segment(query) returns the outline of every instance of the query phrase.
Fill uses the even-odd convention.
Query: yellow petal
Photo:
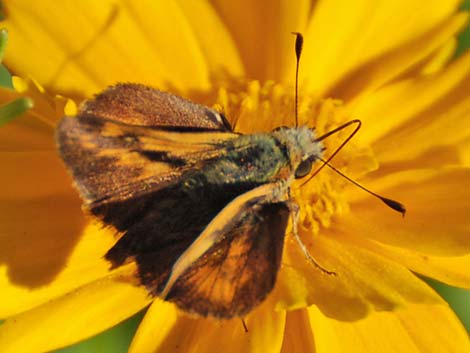
[[[369,249],[374,252],[382,255],[402,264],[414,272],[433,278],[445,283],[455,286],[470,289],[470,254],[461,256],[445,257],[433,256],[405,248],[392,246],[374,241],[369,241],[365,239],[354,239],[362,246]]]
[[[311,327],[307,310],[301,309],[287,312],[283,344],[282,346],[281,353],[315,353],[315,344],[313,334],[313,327]]]
[[[396,173],[367,184],[379,194],[396,199],[403,203],[407,209],[406,215],[403,219],[384,206],[379,201],[352,188],[347,189],[350,194],[355,194],[359,197],[351,202],[351,213],[343,216],[336,226],[343,233],[366,238],[402,248],[408,248],[427,255],[450,257],[466,255],[470,253],[470,239],[469,235],[470,221],[468,210],[470,209],[470,169],[450,168],[439,171],[431,170],[421,170]]]
[[[259,352],[261,347],[264,352],[279,352],[282,343],[285,321],[285,313],[273,311],[271,306],[263,305],[248,315],[245,320],[249,332],[245,332],[241,319],[222,320],[193,318],[177,313],[173,304],[155,300],[140,325],[131,345],[130,352],[146,353],[157,352],[168,353],[172,352],[215,353],[222,351],[227,353],[234,352]]]
[[[174,2],[162,1],[102,1],[98,2],[89,0],[78,3],[68,2],[43,1],[40,6],[34,6],[29,0],[12,2],[8,1],[4,5],[7,18],[3,23],[9,31],[11,39],[5,58],[6,65],[19,75],[31,75],[47,88],[59,92],[65,92],[76,95],[89,95],[117,81],[135,81],[165,88],[171,87],[183,91],[191,89],[204,89],[208,87],[208,69],[204,56],[190,25],[181,10]]]
[[[227,1],[213,0],[214,5],[231,32],[238,46],[245,68],[246,73],[248,77],[263,80],[271,79],[279,81],[286,77],[290,80],[294,78],[293,63],[293,50],[294,38],[290,32],[295,31],[303,31],[310,11],[310,1],[306,0],[296,1],[281,0],[269,1],[252,1],[248,0],[236,1]]]
[[[133,45],[132,49],[136,54],[137,64],[145,69],[143,79],[137,79],[138,82],[147,83],[153,83],[153,78],[148,79],[155,60],[160,63],[161,71],[156,79],[163,80],[166,88],[170,85],[184,92],[197,89],[207,89],[209,85],[209,68],[195,34],[187,18],[179,6],[174,1],[154,1],[150,0],[137,2],[128,0],[123,2],[122,17],[128,16],[133,21],[133,25],[137,25],[140,32],[131,37],[134,41],[137,35],[143,38],[148,49],[153,50],[151,58],[147,58],[141,48]],[[203,13],[195,12],[192,16],[199,17],[199,21],[204,21]],[[218,28],[211,28],[212,32]],[[116,81],[116,72],[113,77]]]
[[[448,110],[459,103],[470,105],[466,92],[470,91],[470,84],[468,78],[470,74],[470,55],[463,55],[444,70],[435,74],[407,80],[403,80],[386,86],[367,95],[362,96],[360,100],[349,104],[348,108],[351,115],[360,118],[364,124],[357,138],[367,144],[375,143],[377,149],[385,149],[389,144],[393,145],[389,149],[398,147],[398,143],[394,143],[391,139],[408,138],[408,142],[401,139],[400,143],[406,142],[407,158],[408,156],[408,148],[415,143],[420,143],[420,138],[415,138],[410,133],[417,133],[430,128],[427,126],[440,122],[442,128],[442,124],[449,122],[447,129],[441,133],[443,138],[453,138],[457,131],[449,130],[453,127],[461,131],[461,126],[465,122],[457,120],[458,116],[449,121]],[[415,128],[410,132],[410,123],[413,119]],[[433,146],[441,140],[433,141]],[[407,132],[406,136],[402,137],[403,132]],[[429,137],[424,142],[428,145]]]
[[[0,317],[6,317],[28,309],[64,292],[107,274],[110,265],[102,257],[115,240],[113,232],[107,231],[96,225],[87,226],[76,191],[72,187],[72,182],[55,151],[49,152],[0,152],[0,162],[2,166],[0,200],[0,260],[0,272]]]
[[[29,96],[33,98],[35,106],[23,116],[8,124],[0,129],[1,144],[0,163],[2,167],[0,182],[3,187],[0,192],[0,234],[2,247],[0,247],[0,286],[1,290],[0,317],[8,317],[36,306],[84,284],[107,275],[109,271],[109,264],[102,258],[114,241],[112,232],[102,230],[96,225],[87,227],[76,191],[72,187],[72,182],[57,154],[54,139],[54,125],[56,120],[64,114],[65,107],[70,102],[62,98],[52,98],[44,93],[43,88],[31,82],[14,77],[14,85],[20,92],[2,91],[0,97],[7,98],[8,94]]]
[[[436,73],[442,69],[454,58],[456,50],[458,45],[458,41],[456,37],[453,37],[438,50],[434,54],[433,56],[429,58],[428,62],[425,62],[423,66],[420,71],[423,75],[428,75]]]
[[[48,150],[51,151],[55,150],[55,143],[53,137],[53,128],[49,125],[32,116],[28,111],[23,116],[15,118],[14,121],[8,123],[0,128],[0,151],[11,152],[40,151]]]
[[[411,42],[405,44],[398,49],[377,58],[365,64],[339,82],[327,92],[327,96],[331,96],[338,97],[346,101],[359,97],[378,88],[391,81],[424,58],[432,54],[437,50],[461,29],[467,20],[467,14],[458,14],[453,17],[437,28]]]
[[[470,167],[470,138],[469,138],[461,142],[460,144],[461,148],[460,151],[460,155],[461,165],[467,167],[467,168]]]
[[[4,322],[0,327],[0,351],[16,353],[29,352],[43,352],[69,345],[94,335],[113,326],[134,314],[149,303],[148,293],[143,288],[134,286],[124,281],[123,276],[129,275],[129,269],[125,268],[108,277],[93,282],[35,308],[13,317]]]
[[[212,6],[207,0],[193,1],[178,0],[177,3],[184,13],[188,22],[189,22],[193,31],[197,38],[212,75],[218,78],[228,75],[230,77],[238,77],[244,75],[244,69],[235,43],[225,24]]]
[[[463,96],[468,91],[462,90],[452,96],[448,96],[434,105],[407,124],[398,128],[395,132],[381,139],[373,145],[378,159],[384,167],[394,166],[401,169],[406,166],[399,163],[408,163],[407,168],[421,168],[429,166],[436,167],[452,164],[461,164],[458,156],[462,148],[461,144],[470,138],[470,124],[468,119],[470,112],[470,101]],[[433,158],[438,157],[440,152],[447,149],[453,149],[457,157],[447,161],[440,159],[433,162]],[[400,153],[396,148],[404,148]],[[470,83],[465,85],[470,89]]]
[[[95,231],[83,231],[85,223],[76,192],[71,188],[72,183],[57,155],[54,139],[54,121],[63,115],[67,100],[60,98],[51,98],[44,94],[43,89],[33,83],[14,78],[15,87],[21,92],[9,91],[2,91],[0,97],[7,98],[8,94],[31,96],[34,100],[35,106],[23,116],[8,124],[0,129],[1,148],[0,161],[2,168],[0,179],[2,187],[0,194],[0,234],[2,246],[0,250],[0,278],[1,294],[0,317],[7,317],[30,308],[62,294],[66,291],[107,274],[109,265],[102,260],[102,256],[113,241],[113,235]]]
[[[304,69],[303,75],[310,90],[322,95],[347,98],[365,90],[377,87],[432,53],[450,39],[463,24],[465,20],[464,16],[450,17],[459,5],[459,1],[384,1],[372,2],[364,0],[358,1],[335,0],[333,1],[320,1],[316,6],[306,33],[306,42],[303,61],[309,63],[308,69]]]
[[[29,207],[24,203],[24,218],[18,219],[18,217],[6,223],[2,213],[2,230],[0,260],[2,264],[0,271],[0,317],[5,318],[24,311],[60,296],[71,290],[84,284],[105,276],[109,274],[109,263],[102,258],[113,243],[114,239],[112,232],[106,232],[98,226],[90,226],[81,231],[80,217],[76,220],[67,216],[71,214],[64,203],[55,198],[51,198],[51,203],[55,203],[56,208],[52,214],[57,220],[51,220],[51,206],[43,212],[36,202],[31,201],[37,208]],[[35,216],[44,220],[34,220]],[[60,213],[58,209],[65,209]]]
[[[439,300],[435,293],[423,282],[404,267],[381,256],[356,246],[335,240],[333,232],[324,231],[320,237],[311,240],[310,252],[317,262],[327,270],[334,271],[337,275],[329,275],[319,270],[308,261],[295,243],[286,244],[284,252],[283,265],[274,291],[272,300],[277,301],[277,309],[289,309],[303,307],[314,304],[327,316],[343,320],[356,320],[366,316],[371,308],[375,310],[391,310],[408,302],[434,302]]]
[[[440,353],[445,352],[454,353],[470,353],[470,342],[467,333],[453,312],[446,305],[415,305],[411,304],[406,307],[392,312],[376,312],[362,320],[350,322],[337,321],[326,317],[315,307],[309,308],[310,323],[314,330],[316,350],[317,353],[393,353],[399,352],[414,353]]]

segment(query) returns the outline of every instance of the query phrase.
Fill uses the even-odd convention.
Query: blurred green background
[[[67,348],[56,351],[56,353],[125,353],[139,324],[143,317],[144,313],[140,313],[117,326],[107,331],[88,340]],[[442,295],[453,308],[469,332],[470,330],[470,291],[462,289],[451,287],[436,281],[427,279],[425,280]],[[459,37],[459,44],[456,53],[457,56],[470,49],[470,25],[466,27]],[[6,68],[0,64],[0,85],[5,87],[11,87],[11,77]],[[462,8],[470,11],[470,0],[464,0]],[[4,50],[4,46],[0,45],[0,54]]]

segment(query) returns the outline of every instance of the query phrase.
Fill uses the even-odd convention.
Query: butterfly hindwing
[[[176,303],[182,310],[205,316],[210,315],[215,317],[226,318],[245,315],[268,295],[274,286],[281,259],[285,232],[290,212],[286,202],[278,199],[274,196],[279,184],[269,184],[257,188],[238,197],[221,211],[188,250],[184,252],[173,268],[172,274],[163,293],[166,299]]]
[[[177,183],[127,199],[110,202],[91,208],[91,212],[103,219],[104,223],[115,227],[123,235],[105,256],[115,266],[121,265],[125,260],[132,258],[137,262],[141,279],[144,284],[151,288],[152,294],[157,295],[164,284],[162,281],[166,278],[171,267],[181,254],[202,233],[204,229],[219,212],[229,203],[241,193],[250,190],[251,185],[238,185],[234,187],[223,185],[212,185],[199,182],[205,175],[194,172],[188,172]],[[159,278],[152,278],[154,273]]]

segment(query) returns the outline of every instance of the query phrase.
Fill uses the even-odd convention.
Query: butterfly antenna
[[[404,218],[406,211],[405,206],[397,201],[390,199],[384,197],[366,188],[346,175],[338,169],[330,164],[329,164],[327,160],[323,160],[322,158],[317,158],[321,161],[327,166],[350,182],[358,187],[364,191],[377,198],[387,205],[387,206],[396,211],[401,213]]]
[[[301,33],[297,32],[292,32],[296,37],[295,45],[296,61],[295,83],[295,127],[298,127],[298,83],[299,71],[300,59],[303,46],[303,37]]]
[[[346,128],[351,125],[355,124],[357,126],[353,131],[342,143],[334,152],[329,158],[325,160],[319,157],[316,157],[324,163],[300,186],[302,187],[321,171],[326,165],[328,167],[344,178],[364,191],[377,198],[387,205],[387,206],[396,211],[401,213],[404,218],[406,211],[405,206],[399,202],[391,199],[386,198],[368,189],[352,179],[346,175],[338,169],[329,163],[337,154],[354,136],[359,130],[362,124],[360,120],[354,119],[328,132],[316,139],[316,141],[320,141],[325,139],[330,136]]]

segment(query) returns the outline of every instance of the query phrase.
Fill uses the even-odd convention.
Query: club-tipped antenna
[[[405,216],[406,210],[405,206],[399,202],[391,199],[386,198],[368,189],[349,177],[334,166],[329,163],[339,152],[353,137],[358,131],[362,125],[361,121],[357,119],[353,119],[338,127],[324,134],[315,140],[320,141],[346,128],[351,125],[355,124],[357,125],[353,132],[349,135],[335,151],[325,160],[319,157],[316,158],[324,163],[317,169],[311,175],[305,182],[301,184],[301,187],[307,183],[315,176],[326,166],[328,167],[347,180],[364,191],[377,198],[387,205],[387,206],[396,211],[402,214],[403,218]]]
[[[326,160],[321,159],[323,158],[317,158],[324,163],[323,165],[327,166],[334,171],[350,182],[364,191],[377,198],[387,205],[387,206],[396,211],[402,214],[403,218],[405,216],[406,210],[405,206],[399,202],[391,199],[386,198],[368,189],[349,177],[338,169],[332,165]]]
[[[355,124],[357,125],[353,132],[351,133],[333,153],[326,161],[328,164],[339,152],[354,136],[358,132],[361,127],[362,123],[359,119],[353,119],[338,127],[324,134],[316,139],[316,141],[320,141],[346,128],[351,125]],[[315,170],[305,182],[301,184],[301,187],[305,185],[324,168],[326,163],[324,163],[316,170]]]
[[[300,59],[302,51],[303,45],[303,37],[301,33],[297,32],[292,32],[296,37],[295,45],[296,61],[295,83],[295,127],[298,127],[298,85],[299,71]]]

